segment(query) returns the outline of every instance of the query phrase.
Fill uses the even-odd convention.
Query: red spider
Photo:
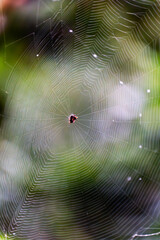
[[[69,123],[75,123],[75,121],[76,121],[78,117],[74,114],[72,114],[68,117]]]

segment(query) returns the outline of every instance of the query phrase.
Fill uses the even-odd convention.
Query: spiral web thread
[[[160,118],[158,110],[159,98],[158,84],[159,80],[159,57],[157,53],[159,49],[160,21],[160,6],[159,1],[112,1],[83,0],[77,1],[41,1],[36,1],[35,31],[13,42],[7,43],[7,37],[4,32],[5,56],[5,62],[11,70],[2,93],[7,96],[2,128],[1,162],[2,166],[1,191],[3,195],[0,221],[1,231],[10,238],[21,239],[135,239],[142,238],[153,239],[160,235],[158,225],[160,200],[159,177],[159,138],[158,134]],[[7,52],[19,41],[26,42],[26,48],[23,54],[13,64],[7,59]],[[73,113],[79,117],[74,124],[68,124],[68,116]],[[48,11],[48,17],[42,21],[38,18],[41,11]],[[4,172],[11,162],[15,172]],[[26,69],[26,59],[30,59]],[[72,20],[68,17],[71,13]]]

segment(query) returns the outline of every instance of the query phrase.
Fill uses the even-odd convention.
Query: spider
[[[68,117],[69,123],[75,123],[75,121],[76,121],[78,117],[74,114],[72,114]]]

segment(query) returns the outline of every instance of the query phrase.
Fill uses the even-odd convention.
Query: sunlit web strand
[[[74,126],[78,126],[78,124],[79,123],[76,123],[77,125]],[[87,146],[86,145],[86,147],[87,147]]]

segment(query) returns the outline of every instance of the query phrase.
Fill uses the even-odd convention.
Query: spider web
[[[13,239],[102,239],[110,240],[119,239],[158,239],[159,235],[160,193],[159,182],[160,178],[159,161],[159,124],[160,120],[159,109],[159,60],[160,8],[159,1],[115,0],[101,1],[95,0],[59,1],[39,0],[29,4],[35,13],[34,31],[30,31],[25,35],[8,42],[9,36],[4,32],[4,61],[8,69],[9,76],[6,81],[5,88],[1,89],[1,94],[6,101],[4,114],[2,114],[1,141],[1,212],[0,224],[2,233]],[[7,54],[15,49],[16,43],[25,45],[24,52],[17,53],[17,58],[9,59]],[[68,116],[73,113],[79,117],[74,124],[68,124]]]

